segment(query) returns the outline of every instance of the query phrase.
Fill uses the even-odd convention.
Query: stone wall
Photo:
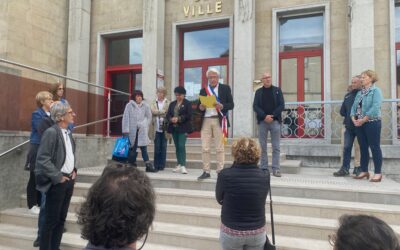
[[[29,0],[21,1],[3,0],[1,4],[0,31],[6,31],[5,33],[1,32],[1,40],[6,39],[6,48],[5,59],[11,60],[60,74],[65,74],[66,64],[66,53],[68,18],[68,0],[51,1],[49,0]],[[23,70],[22,74],[23,76],[46,82],[55,82],[56,78]],[[0,42],[0,54],[1,52],[1,47],[4,42]]]
[[[94,83],[96,80],[96,69],[98,46],[97,47],[99,33],[121,30],[126,29],[138,28],[142,29],[143,19],[143,0],[121,0],[117,1],[103,0],[92,1],[91,10],[91,24],[90,47],[90,58],[89,81]],[[102,86],[104,83],[100,83]]]
[[[23,170],[25,163],[27,154],[29,150],[29,143],[19,149],[12,152],[0,158],[0,211],[6,208],[19,207],[20,195],[26,194],[26,187],[29,176],[29,172]],[[77,146],[76,150],[77,168],[100,166],[105,165],[107,157],[111,157],[111,154],[115,139],[89,136],[74,136]],[[0,153],[4,152],[12,147],[29,139],[29,136],[10,134],[0,134]]]

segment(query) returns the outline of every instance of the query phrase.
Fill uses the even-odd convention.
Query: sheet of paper
[[[214,108],[214,105],[217,101],[215,96],[213,95],[209,96],[199,96],[201,104],[202,104],[208,108]]]

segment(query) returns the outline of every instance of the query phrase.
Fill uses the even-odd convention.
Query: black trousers
[[[73,192],[75,181],[71,180],[56,185],[52,185],[46,194],[45,217],[45,221],[41,237],[40,238],[40,250],[56,250],[60,249],[60,245],[64,227],[65,222],[70,202]]]
[[[40,192],[36,190],[36,184],[34,170],[35,169],[36,157],[39,145],[37,144],[31,144],[29,154],[28,152],[26,165],[29,166],[29,170],[30,174],[29,180],[27,184],[26,190],[27,198],[27,205],[29,209],[36,205],[40,206],[41,198]]]
[[[36,190],[36,186],[35,175],[33,171],[29,171],[30,173],[30,175],[28,183],[26,188],[27,196],[27,205],[30,210],[34,205],[40,206],[41,196],[40,192]]]

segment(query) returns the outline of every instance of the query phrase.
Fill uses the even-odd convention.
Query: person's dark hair
[[[181,94],[186,95],[186,90],[185,88],[181,86],[178,86],[174,89],[174,93],[177,94]]]
[[[91,244],[108,248],[119,248],[124,247],[136,241],[148,233],[149,228],[153,221],[155,213],[155,193],[149,179],[144,172],[132,167],[128,167],[122,164],[113,164],[106,167],[102,175],[93,185],[90,189],[86,200],[82,205],[78,214],[78,222],[82,227],[82,238],[88,240]]]
[[[400,250],[399,241],[391,227],[380,219],[372,216],[364,215],[342,215],[339,220],[340,225],[334,238],[334,250]]]
[[[131,96],[131,100],[135,100],[134,101],[136,100],[136,96],[141,96],[142,98],[143,99],[144,99],[143,92],[139,90],[135,90],[132,94]]]

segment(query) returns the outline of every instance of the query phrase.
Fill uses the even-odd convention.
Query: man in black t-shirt
[[[253,109],[256,114],[259,127],[259,141],[262,149],[261,160],[261,169],[268,169],[268,161],[267,146],[268,132],[271,132],[272,155],[272,172],[274,176],[281,177],[280,166],[280,148],[281,126],[282,118],[281,114],[285,106],[282,92],[280,88],[272,85],[271,76],[269,72],[263,74],[261,80],[264,86],[256,91],[253,104]]]

